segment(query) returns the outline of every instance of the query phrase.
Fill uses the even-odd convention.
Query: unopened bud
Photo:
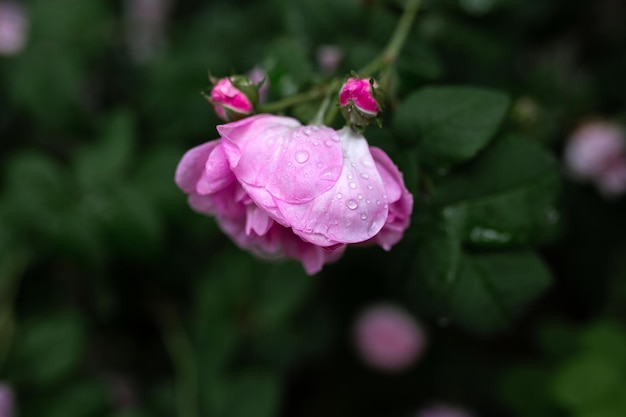
[[[240,76],[232,76],[234,77],[223,78],[215,82],[210,94],[207,98],[214,107],[216,114],[222,119],[226,121],[232,121],[241,119],[252,114],[259,95],[258,88],[248,77]]]
[[[350,77],[341,88],[339,95],[339,99],[342,113],[345,119],[354,126],[361,127],[367,126],[371,120],[376,118],[381,108],[380,102],[381,100],[381,93],[376,82],[371,78]]]

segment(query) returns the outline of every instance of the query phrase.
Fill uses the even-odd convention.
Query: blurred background
[[[512,99],[502,129],[538,143],[550,156],[559,174],[559,191],[554,214],[560,220],[554,232],[530,245],[537,253],[539,283],[527,285],[517,313],[494,325],[483,318],[485,304],[470,291],[455,311],[428,306],[426,291],[415,297],[398,284],[426,279],[410,265],[420,222],[416,220],[403,243],[387,253],[376,247],[350,248],[342,259],[310,278],[296,261],[268,263],[238,249],[218,228],[213,219],[194,213],[173,181],[175,167],[186,150],[216,137],[215,125],[221,123],[200,93],[209,87],[208,73],[218,77],[260,69],[267,74],[269,100],[277,100],[363,66],[384,48],[402,12],[402,0],[23,0],[0,0],[0,416],[44,417],[249,417],[378,416],[393,417],[534,416],[623,417],[626,413],[626,159],[622,156],[626,117],[626,3],[620,0],[426,0],[398,62],[392,96],[401,101],[409,92],[426,85],[461,84],[498,89]],[[415,188],[410,162],[385,122],[382,129],[368,128],[372,141],[389,152]],[[511,275],[509,263],[491,273],[524,284],[526,268]]]

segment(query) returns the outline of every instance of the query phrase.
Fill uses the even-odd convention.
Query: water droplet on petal
[[[291,167],[289,166],[292,166],[292,164],[293,163],[289,162],[288,161],[287,166]]]
[[[360,174],[361,178],[365,179],[369,179],[369,175],[365,173],[362,173]]]
[[[351,189],[355,189],[357,187],[356,183],[352,182],[351,183],[350,181],[349,186]]]
[[[324,144],[327,147],[331,147],[333,146],[333,142],[330,140],[326,140],[325,139]]]
[[[318,146],[319,145],[319,141],[313,141],[313,146]]]
[[[368,216],[367,217],[367,213],[361,213],[360,217],[362,220],[366,220]]]
[[[353,178],[354,177],[350,174],[348,174],[347,178],[349,179],[347,180],[352,180]]]
[[[367,187],[370,191],[371,190],[373,189],[373,186],[370,184],[368,184]]]
[[[303,131],[303,132],[306,136],[310,136],[311,132],[311,128],[310,127],[306,127]]]
[[[376,200],[376,204],[379,205],[381,204],[380,200]]]
[[[346,205],[349,209],[354,210],[358,207],[358,203],[355,200],[351,199],[346,203]]]
[[[372,202],[368,199],[366,199],[366,203],[369,204]]]
[[[350,163],[351,167],[356,167],[356,164],[353,162]]]
[[[337,199],[341,199],[342,198],[342,194],[341,193],[337,193],[336,196]]]
[[[295,158],[298,163],[302,163],[306,162],[309,158],[309,152],[308,152],[304,150],[300,150],[295,153]]]
[[[357,197],[359,200],[363,199],[363,195],[362,194],[358,194]]]

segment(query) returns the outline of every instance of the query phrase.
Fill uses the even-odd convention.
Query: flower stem
[[[302,93],[287,97],[281,100],[259,106],[258,109],[260,113],[270,113],[299,104],[315,100],[323,97],[327,91],[327,87],[323,86]]]
[[[396,60],[407,38],[419,9],[421,5],[421,0],[407,0],[404,11],[396,28],[383,52],[364,67],[357,72],[362,77],[367,77],[384,67],[392,65]]]

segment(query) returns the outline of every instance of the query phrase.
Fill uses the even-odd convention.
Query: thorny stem
[[[191,342],[183,327],[181,320],[174,308],[170,306],[166,306],[157,316],[163,339],[173,365],[175,373],[175,386],[178,417],[199,417],[199,410],[198,381],[197,366],[195,360],[195,353]]]

